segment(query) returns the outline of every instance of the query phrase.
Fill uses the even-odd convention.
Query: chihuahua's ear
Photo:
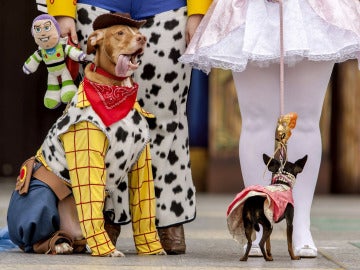
[[[103,40],[104,36],[104,31],[101,29],[94,31],[89,37],[87,41],[87,54],[90,54],[95,52],[96,50],[96,46]]]
[[[280,167],[280,162],[277,160],[272,158],[265,154],[263,154],[263,158],[264,162],[267,166],[269,171],[273,172],[274,173],[278,171]]]
[[[307,157],[309,156],[305,155],[304,157],[300,159],[295,162],[295,168],[294,170],[296,174],[301,173],[307,161]]]

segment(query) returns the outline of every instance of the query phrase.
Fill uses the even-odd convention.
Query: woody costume
[[[148,125],[145,119],[155,117],[142,109],[136,100],[138,86],[135,82],[133,87],[117,87],[108,86],[104,88],[86,79],[80,85],[78,91],[64,113],[51,128],[31,164],[30,169],[26,170],[29,166],[24,165],[18,181],[19,188],[14,192],[10,203],[8,221],[10,238],[27,252],[38,252],[34,246],[50,237],[49,252],[55,253],[51,239],[54,235],[58,238],[59,218],[56,210],[52,209],[53,214],[47,215],[47,211],[40,213],[35,227],[22,218],[20,212],[29,211],[34,204],[30,189],[24,193],[21,192],[26,178],[32,178],[29,183],[47,183],[47,179],[36,175],[37,170],[45,171],[47,175],[52,174],[58,182],[64,183],[71,188],[76,204],[81,229],[93,256],[105,256],[114,251],[115,247],[104,227],[104,214],[115,223],[122,224],[132,222],[134,241],[138,254],[158,254],[163,250],[156,230],[155,221],[156,210],[154,184],[152,175]],[[120,153],[126,157],[125,163],[118,164]],[[136,134],[129,140],[123,139],[129,134]],[[106,76],[105,71],[98,68],[101,73]],[[58,197],[59,201],[68,195]],[[41,224],[47,224],[45,229]],[[72,239],[68,240],[71,244]]]

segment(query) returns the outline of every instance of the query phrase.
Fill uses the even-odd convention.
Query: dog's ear
[[[263,154],[263,160],[264,162],[267,166],[268,170],[274,173],[277,172],[280,167],[280,162],[277,160],[272,158],[265,154]]]
[[[93,32],[89,37],[87,41],[87,54],[90,54],[95,52],[96,50],[96,46],[103,40],[104,36],[104,31],[101,29]]]
[[[309,156],[305,155],[304,157],[300,159],[295,162],[295,167],[294,171],[296,174],[301,173],[307,161],[307,157]]]

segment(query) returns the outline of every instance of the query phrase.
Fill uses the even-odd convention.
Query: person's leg
[[[233,73],[233,78],[235,83],[242,120],[241,133],[239,145],[239,150],[240,162],[244,184],[246,187],[252,185],[260,184],[261,185],[269,185],[271,175],[267,170],[262,158],[263,153],[272,156],[274,149],[274,139],[276,122],[280,112],[279,104],[279,69],[277,65],[273,65],[267,68],[260,68],[252,66],[248,66],[246,70],[240,73]],[[262,226],[260,232],[256,233],[257,237],[252,246],[249,256],[263,256],[258,244],[262,234]]]
[[[246,70],[240,73],[233,73],[233,76],[237,92],[242,121],[239,148],[240,163],[245,187],[257,184],[265,185],[269,184],[271,174],[267,170],[262,158],[263,152],[271,157],[274,152],[274,140],[276,124],[280,112],[279,103],[279,69],[277,65],[271,65],[270,67],[264,68],[260,68],[252,66],[248,66]],[[266,176],[263,175],[266,170]]]
[[[288,142],[288,159],[294,161],[308,154],[308,159],[303,172],[299,174],[294,188],[293,193],[295,204],[293,242],[295,248],[295,252],[299,254],[299,249],[308,246],[316,251],[316,249],[310,230],[310,211],[320,166],[322,150],[322,144],[319,123],[322,110],[323,102],[334,63],[328,62],[314,62],[304,61],[291,68],[287,68],[285,76],[286,80],[285,89],[285,110],[297,112],[298,116],[297,124]],[[312,253],[316,256],[316,252]]]
[[[195,218],[195,190],[190,169],[189,152],[188,127],[186,112],[186,106],[190,80],[190,67],[179,63],[177,59],[185,49],[184,32],[187,18],[184,8],[178,10],[161,13],[150,19],[140,30],[148,39],[148,43],[141,61],[140,69],[135,73],[135,80],[140,86],[138,96],[140,104],[144,105],[144,109],[152,113],[157,117],[150,123],[151,143],[151,151],[155,184],[155,194],[157,199],[156,220],[162,242],[166,251],[170,253],[185,253],[185,243],[183,239],[183,228],[181,224],[191,221]]]
[[[292,67],[285,67],[285,112],[296,112],[298,116],[297,124],[288,143],[288,160],[296,160],[308,154],[309,158],[303,172],[299,175],[294,190],[295,209],[293,242],[296,249],[306,246],[314,249],[316,256],[316,249],[310,231],[310,211],[321,159],[321,140],[319,124],[323,101],[332,69],[333,63],[310,62],[304,61]],[[261,158],[262,153],[274,153],[274,135],[277,119],[280,113],[279,82],[279,65],[272,65],[268,68],[261,68],[250,67],[242,73],[234,73],[234,78],[239,100],[240,109],[243,121],[240,142],[240,160],[245,186],[256,184],[265,184],[270,176],[263,179],[264,165]]]

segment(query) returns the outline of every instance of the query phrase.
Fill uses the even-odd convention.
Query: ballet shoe
[[[305,245],[301,247],[295,247],[294,252],[296,257],[297,256],[298,256],[302,258],[316,258],[317,256],[317,249],[316,247],[312,247],[308,245]]]
[[[258,244],[252,244],[250,251],[248,256],[251,257],[263,257],[263,255],[260,248]],[[243,248],[244,249],[244,253],[246,252],[247,244],[245,244]]]

